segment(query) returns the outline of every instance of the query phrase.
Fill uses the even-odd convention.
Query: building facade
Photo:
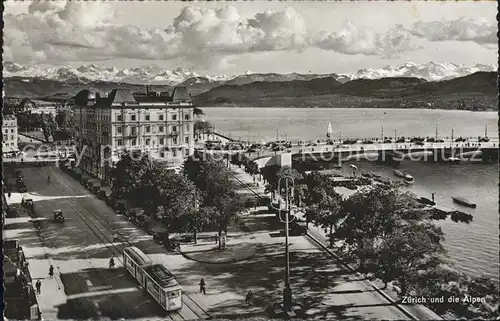
[[[170,167],[174,167],[182,164],[185,158],[194,152],[193,102],[186,87],[176,87],[171,96],[163,92],[161,96],[155,93],[135,96],[128,90],[116,89],[103,98],[97,93],[86,90],[79,92],[75,98],[75,139],[79,155],[82,155],[80,165],[83,171],[104,181],[109,182],[112,166],[119,160],[122,153],[138,151],[142,153],[147,153],[152,158]]]
[[[18,133],[17,120],[16,116],[12,115],[4,115],[2,125],[3,137],[2,141],[3,149],[3,153],[18,152]]]

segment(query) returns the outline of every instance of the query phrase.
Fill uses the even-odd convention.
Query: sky
[[[198,73],[233,74],[247,72],[351,73],[364,68],[381,68],[387,65],[398,65],[406,63],[448,62],[470,66],[476,63],[497,65],[497,43],[496,2],[366,2],[260,1],[232,2],[92,1],[6,1],[4,16],[4,60],[26,65],[77,66],[92,63],[109,67],[125,68],[154,65],[167,69],[184,68]]]

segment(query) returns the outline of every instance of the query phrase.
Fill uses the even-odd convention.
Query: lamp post
[[[290,271],[289,248],[289,228],[291,208],[290,203],[293,199],[294,182],[293,178],[289,176],[285,176],[278,180],[278,195],[279,199],[278,204],[278,208],[274,208],[278,210],[279,218],[285,225],[285,276],[284,274],[285,287],[283,291],[283,306],[284,312],[290,311],[292,307],[292,294],[290,284]],[[285,207],[283,211],[285,212],[286,216],[284,220],[281,218],[282,208],[281,185],[283,180],[285,180]],[[292,217],[292,222],[296,218]],[[291,187],[291,193],[289,192]],[[271,206],[273,206],[271,202]]]

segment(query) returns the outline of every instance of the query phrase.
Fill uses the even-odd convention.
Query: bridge
[[[328,145],[324,144],[313,146],[293,146],[284,151],[276,152],[269,150],[259,151],[250,155],[261,167],[279,164],[282,157],[277,155],[287,154],[291,154],[291,162],[305,161],[306,162],[337,162],[346,161],[354,159],[363,159],[389,163],[398,162],[405,159],[416,160],[421,160],[434,162],[469,161],[488,163],[497,162],[499,159],[499,146],[498,139],[483,143],[459,143],[448,141],[441,143],[423,143],[423,145],[419,145],[412,143],[384,143],[376,144]]]
[[[407,144],[403,144],[351,145],[344,147],[331,147],[323,146],[318,151],[318,147],[308,150],[300,149],[297,151],[292,151],[292,160],[302,160],[306,161],[323,160],[339,160],[362,159],[375,160],[385,162],[401,161],[405,159],[435,161],[436,162],[447,162],[451,160],[467,160],[489,162],[496,162],[499,158],[499,151],[497,143],[481,143],[481,146],[472,146],[465,144],[428,143],[421,146]]]

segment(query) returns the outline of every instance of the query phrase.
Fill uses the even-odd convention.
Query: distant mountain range
[[[6,61],[3,66],[3,77],[10,77],[17,76],[47,79],[62,81],[73,81],[77,80],[81,82],[100,81],[121,82],[135,84],[177,85],[186,81],[196,82],[225,83],[229,85],[241,85],[257,81],[271,82],[280,81],[309,80],[317,78],[332,77],[341,82],[346,82],[358,78],[373,79],[392,77],[410,77],[421,78],[429,81],[444,80],[464,76],[479,71],[496,71],[496,67],[491,65],[476,64],[475,66],[469,67],[448,63],[439,63],[431,62],[424,64],[407,63],[399,66],[387,66],[381,69],[362,69],[353,74],[305,74],[291,73],[287,74],[265,73],[255,73],[247,72],[243,74],[234,76],[220,75],[201,75],[182,69],[166,70],[154,65],[143,67],[128,68],[122,69],[101,67],[94,64],[81,66],[77,68],[64,66],[44,68],[39,66],[26,66]]]
[[[360,70],[354,75],[324,74],[305,74],[247,73],[233,77],[223,76],[203,76],[184,70],[165,71],[155,66],[128,69],[102,68],[95,65],[83,66],[78,68],[56,67],[45,69],[38,67],[30,67],[8,62],[4,64],[4,87],[6,96],[64,99],[70,97],[83,88],[91,88],[97,91],[106,92],[116,88],[127,88],[133,91],[145,91],[145,84],[149,84],[152,91],[171,91],[173,86],[187,86],[199,106],[269,106],[312,107],[316,106],[365,107],[373,106],[388,107],[387,105],[410,106],[414,103],[424,101],[432,105],[435,100],[465,101],[473,105],[478,98],[487,109],[497,93],[497,77],[494,66],[478,65],[467,67],[451,64],[440,64],[432,62],[422,65],[410,63],[395,67],[389,66],[376,70],[366,69]]]
[[[222,85],[193,97],[198,106],[269,106],[284,107],[288,106],[299,107],[370,107],[403,108],[485,109],[496,108],[497,84],[497,72],[477,72],[471,75],[447,80],[430,82],[420,78],[399,77],[375,79],[356,79],[343,83],[332,77],[318,78],[306,81],[301,80],[278,82],[255,82],[243,85]]]

